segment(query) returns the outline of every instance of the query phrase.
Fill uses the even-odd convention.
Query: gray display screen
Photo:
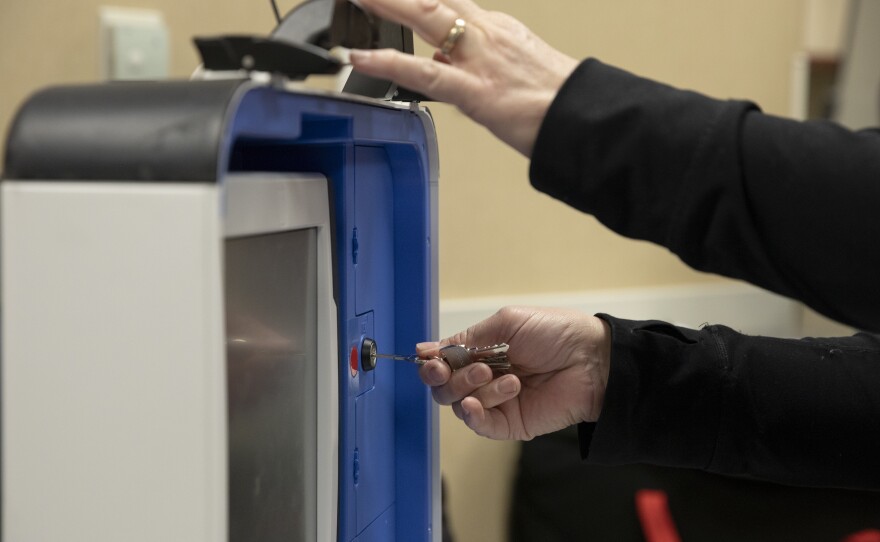
[[[317,335],[317,233],[314,228],[229,239],[225,243],[225,310],[226,318],[229,452],[229,542],[295,542],[316,540]]]

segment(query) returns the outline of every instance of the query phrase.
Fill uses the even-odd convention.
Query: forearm
[[[607,464],[643,463],[703,469],[719,473],[801,485],[880,489],[880,403],[874,383],[880,381],[880,338],[866,334],[834,339],[783,339],[744,336],[720,325],[692,331],[660,322],[633,322],[602,315],[612,328],[611,371],[602,412],[589,443],[584,443],[588,461]]]
[[[880,202],[880,132],[851,132],[827,123],[802,123],[766,116],[748,102],[716,100],[638,77],[590,59],[582,64],[564,85],[548,113],[537,139],[530,173],[534,187],[596,217],[607,226],[625,236],[648,240],[669,248],[694,268],[738,278],[802,301],[833,318],[865,329],[880,330],[880,289],[872,288],[880,267],[880,220],[872,219]]]

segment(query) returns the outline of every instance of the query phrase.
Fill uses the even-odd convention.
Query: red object
[[[350,357],[350,366],[351,376],[353,377],[357,376],[358,371],[359,359],[357,347],[352,347]]]
[[[670,512],[666,493],[659,490],[638,490],[635,496],[635,502],[638,516],[641,523],[643,532],[647,542],[677,542],[681,541]],[[844,542],[870,542],[860,540],[854,541],[848,540]]]
[[[872,529],[868,529],[853,534],[846,537],[842,542],[880,542],[880,530]]]

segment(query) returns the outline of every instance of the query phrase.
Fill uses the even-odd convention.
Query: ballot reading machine
[[[360,363],[361,344],[369,337],[385,351],[411,352],[415,343],[436,336],[436,232],[437,148],[431,116],[415,102],[385,101],[406,92],[384,81],[348,78],[345,93],[293,90],[292,79],[341,69],[326,45],[412,47],[410,31],[369,17],[347,2],[313,1],[293,10],[269,39],[241,36],[198,39],[206,74],[194,81],[118,83],[50,88],[34,95],[21,109],[9,131],[2,194],[2,541],[136,542],[433,541],[440,537],[436,410],[414,364],[385,361],[369,372]]]

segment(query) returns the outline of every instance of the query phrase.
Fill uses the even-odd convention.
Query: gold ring
[[[440,51],[443,55],[448,56],[451,54],[457,43],[461,38],[465,32],[466,28],[466,23],[463,19],[459,18],[455,20],[453,27],[449,31],[446,39],[440,47]]]

